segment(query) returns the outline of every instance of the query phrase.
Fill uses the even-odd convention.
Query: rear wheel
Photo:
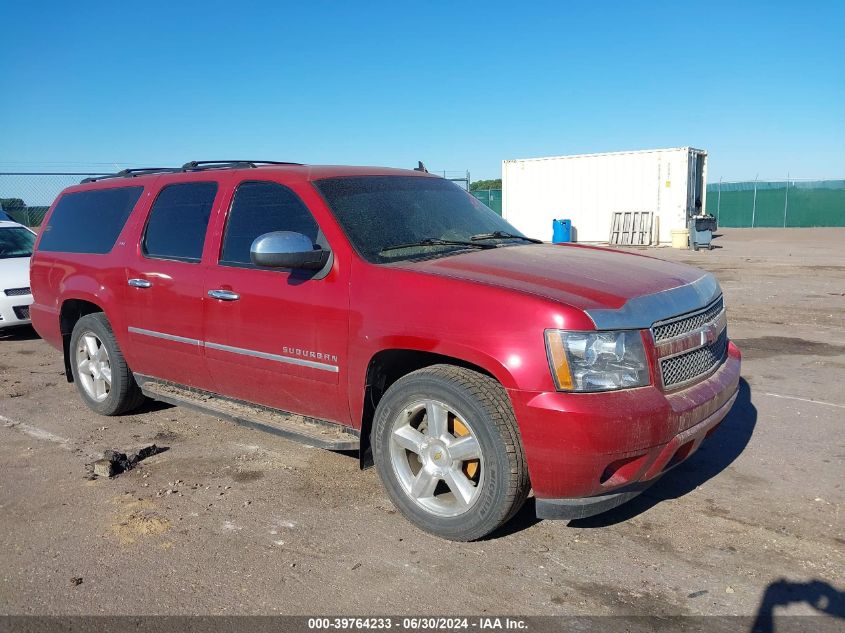
[[[481,538],[502,525],[521,507],[529,491],[527,470],[515,418],[506,392],[494,379],[471,370],[447,365],[435,365],[412,373],[400,379],[390,387],[379,403],[375,415],[372,440],[375,464],[384,485],[394,504],[409,520],[422,529],[447,539],[465,541]]]
[[[81,317],[74,326],[70,343],[70,363],[75,384],[83,399],[90,408],[101,415],[118,415],[137,408],[145,399],[134,379],[118,346],[109,323],[104,314],[95,313]]]

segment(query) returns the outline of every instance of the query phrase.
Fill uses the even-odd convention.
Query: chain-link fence
[[[12,220],[31,227],[38,227],[56,196],[65,188],[78,183],[84,178],[103,174],[80,172],[49,173],[41,172],[0,172],[0,210]]]
[[[36,227],[40,226],[44,216],[55,198],[64,188],[78,183],[86,177],[101,175],[103,173],[73,172],[0,172],[0,220],[5,215],[18,222],[27,226]],[[469,188],[470,176],[468,171],[441,171],[432,172],[442,176],[465,188]],[[498,191],[498,206],[491,207],[501,215],[501,192]],[[484,202],[490,206],[490,202]]]
[[[845,227],[845,180],[818,180],[812,181],[786,180],[776,181],[719,182],[707,185],[707,211],[716,217],[719,227]]]
[[[502,189],[480,189],[469,192],[480,201],[498,214],[502,215]]]
[[[718,182],[707,185],[707,211],[717,217],[719,226],[730,227],[803,227],[818,226],[845,227],[845,180],[802,181],[798,180],[773,181]],[[55,198],[63,189],[88,177],[103,174],[90,172],[0,172],[0,211],[14,220],[28,226],[37,227]],[[502,191],[497,188],[470,192],[480,201],[501,215],[502,211]]]
[[[753,181],[712,183],[707,185],[707,211],[717,217],[719,227],[845,227],[845,180],[818,180],[808,181],[791,179],[782,181]],[[488,189],[470,192],[480,201],[501,215],[502,211],[502,190]]]

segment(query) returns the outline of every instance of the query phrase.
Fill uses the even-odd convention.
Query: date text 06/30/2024
[[[308,618],[308,628],[315,630],[358,630],[363,629],[386,630],[394,629],[407,630],[467,630],[471,629],[486,630],[519,630],[528,628],[525,620],[516,618],[482,617],[476,618],[454,617],[405,617],[401,618],[379,617],[341,617],[327,618]]]

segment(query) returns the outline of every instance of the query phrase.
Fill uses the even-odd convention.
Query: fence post
[[[717,200],[717,212],[716,214],[717,226],[719,222],[720,208],[721,191],[722,181],[722,177],[720,177],[718,189]]]
[[[789,181],[790,175],[789,172],[787,177],[785,194],[784,211],[783,227],[786,228],[787,226],[787,217],[788,201],[788,197]]]
[[[757,187],[757,182],[759,175],[758,173],[755,177],[753,198],[752,215],[751,228],[754,228],[756,215],[756,209]]]

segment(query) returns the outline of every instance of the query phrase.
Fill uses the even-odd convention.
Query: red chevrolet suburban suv
[[[370,167],[315,166],[261,161],[190,162],[179,168],[128,170],[65,189],[47,214],[31,264],[32,322],[41,336],[63,352],[67,374],[91,409],[106,416],[129,412],[148,398],[187,406],[323,448],[359,451],[362,468],[374,462],[388,495],[404,516],[421,528],[450,540],[473,540],[489,534],[515,514],[532,490],[540,518],[580,518],[603,512],[634,497],[665,472],[690,456],[723,419],[737,397],[741,352],[728,340],[722,293],[714,277],[696,268],[598,247],[539,243],[525,236],[454,183],[424,172]]]

